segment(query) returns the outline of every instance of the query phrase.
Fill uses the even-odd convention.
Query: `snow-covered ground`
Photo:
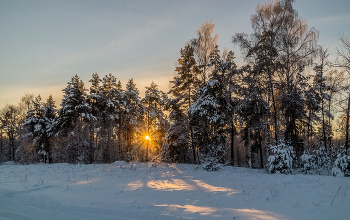
[[[134,163],[116,162],[112,164],[84,165],[59,164],[15,165],[7,162],[0,166],[0,219],[152,219],[295,219],[350,219],[350,178],[342,178],[329,176],[268,174],[262,170],[254,170],[243,168],[225,167],[221,170],[213,172],[207,172],[195,165],[175,164]]]

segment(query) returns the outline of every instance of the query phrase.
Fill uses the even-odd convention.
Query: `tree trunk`
[[[345,148],[347,153],[349,142],[348,144],[349,136],[349,125],[350,109],[350,95],[349,93],[348,101],[348,105],[346,115],[346,128],[344,129],[346,129],[345,133],[346,131],[345,138]]]
[[[321,110],[322,112],[322,127],[323,137],[324,145],[326,152],[328,152],[327,147],[326,133],[325,128],[325,123],[324,108],[324,103],[323,92],[321,88],[323,87],[320,87],[320,93],[322,96]],[[323,74],[320,76],[323,77]]]
[[[11,145],[12,153],[11,151],[12,155],[12,161],[15,161],[15,153],[14,138],[12,133],[11,138]]]
[[[93,163],[93,158],[94,148],[93,144],[94,146],[94,127],[91,123],[89,129],[89,156],[88,154],[89,158],[89,163]]]
[[[196,161],[196,154],[195,152],[196,150],[194,145],[193,132],[192,128],[189,124],[190,130],[191,140],[191,144],[193,156],[193,162],[195,165]],[[191,104],[191,88],[189,88],[189,98],[188,109],[190,108]],[[188,120],[190,121],[191,115],[190,113],[188,116]]]
[[[271,93],[273,107],[274,109],[274,115],[273,113],[274,119],[274,127],[275,141],[276,146],[278,143],[278,131],[277,114],[276,104],[275,102],[274,91],[272,81],[271,73],[269,73],[269,81]]]
[[[251,152],[250,137],[250,128],[248,128],[248,162],[249,168],[252,168],[252,164],[251,159],[252,155]]]
[[[148,156],[149,144],[149,140],[147,140],[146,154],[146,162],[148,162]]]
[[[261,135],[260,133],[260,129],[258,130],[259,140],[260,154],[260,164],[262,170],[264,167],[263,156],[262,141]]]
[[[323,137],[324,145],[326,152],[328,152],[327,147],[326,133],[325,128],[325,120],[324,113],[324,109],[323,100],[322,103],[322,123]]]
[[[231,165],[234,166],[234,139],[235,131],[234,122],[232,119],[231,132]]]
[[[328,108],[328,109],[330,115],[331,110],[331,100],[330,98]],[[332,138],[330,135],[329,140],[329,148],[331,148],[332,144]],[[331,116],[329,115],[328,118],[328,123],[330,127],[331,125],[332,126],[331,123]],[[332,131],[332,127],[331,128],[331,132]]]
[[[191,130],[191,140],[192,144],[191,142],[192,148],[193,158],[193,162],[195,165],[196,161],[196,155],[195,151],[196,151],[193,141],[193,133],[192,128],[190,128]]]
[[[119,160],[120,160],[124,159],[122,157],[123,152],[122,154],[122,145],[121,130],[121,114],[119,114],[119,118],[118,121],[119,125],[118,130],[118,144],[119,156]]]

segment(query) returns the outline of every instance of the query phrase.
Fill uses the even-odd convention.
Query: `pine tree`
[[[295,158],[295,153],[293,149],[293,147],[288,144],[281,141],[278,145],[274,146],[271,146],[272,155],[268,158],[268,164],[269,172],[271,173],[275,173],[290,174],[291,172],[293,161],[294,156]]]
[[[190,135],[189,130],[188,118],[181,108],[182,103],[175,99],[170,99],[167,103],[167,109],[171,109],[169,116],[170,125],[165,138],[165,142],[162,147],[162,160],[168,162],[180,162],[185,163],[191,161],[189,157]]]
[[[116,111],[115,100],[117,92],[116,78],[111,74],[105,76],[102,80],[102,86],[100,87],[101,105],[101,128],[102,148],[103,162],[112,162],[112,153],[116,150],[112,143],[112,137],[114,137],[113,131],[115,126],[118,119],[118,115]]]
[[[228,99],[231,106],[231,110],[227,114],[228,119],[227,126],[230,127],[226,130],[231,133],[230,148],[230,154],[231,164],[233,167],[235,163],[234,160],[234,156],[235,146],[234,148],[235,140],[235,136],[237,131],[236,127],[237,121],[237,113],[235,110],[239,102],[241,95],[241,87],[242,83],[241,82],[242,78],[241,75],[241,71],[238,70],[234,60],[235,59],[233,51],[225,52],[224,50],[222,57],[222,64],[221,71],[225,72],[226,90],[226,98]]]
[[[239,116],[244,123],[244,127],[241,132],[241,137],[245,144],[248,148],[248,152],[249,166],[252,167],[252,152],[260,152],[260,168],[264,168],[263,157],[263,148],[262,143],[264,134],[266,131],[267,118],[266,117],[269,109],[268,104],[263,97],[263,90],[264,88],[261,84],[261,76],[256,68],[253,69],[247,68],[245,70],[246,74],[242,82],[246,85],[242,90],[242,98],[238,104],[236,110]],[[251,140],[253,141],[251,144]]]
[[[115,110],[117,115],[117,127],[118,145],[118,149],[119,159],[121,159],[125,158],[125,155],[123,147],[124,140],[123,137],[123,132],[125,128],[125,103],[126,105],[125,98],[125,92],[122,87],[122,85],[120,81],[117,82],[114,99],[113,101],[116,108]]]
[[[186,132],[190,138],[190,141],[187,147],[192,149],[192,162],[196,164],[196,152],[197,148],[194,142],[193,132],[193,128],[189,124],[189,120],[192,116],[188,112],[188,110],[197,97],[197,89],[200,82],[198,78],[199,72],[194,55],[194,49],[190,45],[186,45],[185,48],[180,50],[181,56],[178,60],[178,65],[175,70],[176,74],[173,81],[170,82],[172,86],[169,92],[175,98],[171,101],[170,110],[179,111],[179,110],[183,112],[187,119],[187,121],[182,117],[182,121],[186,123],[186,126],[182,127],[188,129]],[[175,130],[179,130],[173,126],[177,126],[174,123],[170,126]],[[186,156],[184,155],[179,157],[185,158]],[[182,114],[175,113],[175,115],[180,115]],[[182,152],[187,152],[187,150],[183,150]],[[171,155],[175,155],[174,153],[170,153]],[[187,134],[184,135],[187,136]]]
[[[144,111],[143,107],[142,107],[138,89],[137,90],[136,85],[133,81],[133,79],[130,79],[126,85],[125,96],[125,116],[124,114],[125,120],[125,132],[126,148],[127,156],[126,160],[131,160],[133,156],[133,144],[135,140],[136,136],[136,130],[137,128],[140,124],[141,118]]]
[[[88,162],[91,163],[94,161],[94,155],[95,149],[98,149],[98,142],[100,138],[99,136],[100,134],[96,131],[98,131],[100,127],[102,103],[102,97],[100,94],[100,85],[101,79],[100,79],[98,74],[97,73],[93,73],[92,75],[92,79],[88,81],[91,82],[90,93],[87,97],[86,101],[90,107],[89,112],[90,117],[87,121],[87,122],[89,126],[89,145]]]
[[[150,140],[158,146],[155,146],[159,152],[162,145],[163,145],[163,141],[164,137],[161,131],[161,126],[164,122],[164,118],[163,107],[164,106],[163,99],[164,93],[158,90],[158,87],[153,81],[150,86],[146,87],[145,96],[141,101],[142,104],[145,108],[145,115],[144,119],[146,127],[147,136],[154,137]],[[150,160],[149,159],[148,155],[149,149],[149,143],[147,143],[146,152],[146,161]]]
[[[27,130],[25,136],[30,138],[36,150],[36,153],[39,157],[41,162],[50,163],[51,159],[50,160],[51,152],[51,138],[52,140],[51,132],[52,126],[54,121],[56,117],[56,113],[55,104],[51,95],[49,97],[46,103],[41,102],[41,97],[40,95],[35,98],[33,102],[33,109],[29,110],[27,114],[27,118],[23,126]]]
[[[45,124],[45,128],[44,149],[43,149],[46,154],[47,157],[46,162],[51,163],[51,157],[50,159],[51,153],[52,148],[51,150],[53,136],[51,130],[52,132],[54,122],[57,116],[57,110],[55,105],[55,101],[53,100],[52,95],[49,95],[49,97],[46,102],[42,108],[44,114],[43,115],[43,119]]]
[[[85,162],[88,157],[88,140],[87,136],[88,130],[85,125],[84,121],[90,118],[89,111],[90,113],[90,107],[86,101],[86,95],[85,91],[84,84],[76,74],[68,84],[68,86],[63,90],[64,94],[64,97],[61,104],[62,108],[58,111],[59,116],[54,124],[57,134],[61,134],[67,138],[67,159],[69,163]]]
[[[229,121],[228,116],[231,111],[232,106],[230,105],[229,96],[228,98],[225,84],[226,80],[226,70],[225,72],[226,65],[222,62],[217,46],[211,55],[211,61],[210,65],[213,66],[213,71],[210,76],[209,80],[204,87],[201,87],[198,91],[199,98],[192,104],[188,111],[191,116],[190,121],[190,125],[194,126],[194,137],[200,148],[199,148],[201,155],[201,162],[206,170],[216,170],[220,167],[220,163],[223,163],[223,157],[225,153],[224,148],[226,134],[225,127]]]

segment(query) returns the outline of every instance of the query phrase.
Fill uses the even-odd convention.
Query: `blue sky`
[[[172,1],[168,0],[158,1],[96,1],[80,0],[60,1],[0,0],[0,108],[4,107],[6,103],[16,104],[24,93],[40,94],[45,101],[51,93],[59,106],[62,95],[62,91],[71,77],[77,74],[83,79],[86,88],[90,87],[89,80],[94,72],[98,73],[101,77],[109,73],[113,74],[125,85],[128,79],[133,78],[143,97],[144,87],[154,81],[162,91],[168,91],[168,82],[174,75],[174,64],[186,42],[196,36],[196,29],[203,23],[210,20],[217,25],[213,31],[220,36],[218,42],[220,49],[227,48],[236,52],[238,64],[242,61],[238,49],[231,42],[232,35],[241,32],[252,33],[250,17],[254,12],[258,3],[263,4],[269,1],[257,0],[228,0]],[[329,1],[325,0],[297,0],[294,5],[300,16],[309,21],[309,26],[318,29],[320,33],[319,44],[329,48],[331,53],[335,53],[335,47],[339,46],[339,37],[343,34],[350,36],[350,1],[346,0]]]

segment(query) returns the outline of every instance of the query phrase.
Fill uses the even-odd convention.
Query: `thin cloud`
[[[327,23],[331,23],[338,22],[336,23],[343,22],[350,22],[350,14],[344,14],[342,15],[337,15],[325,17],[314,19],[311,20],[312,22],[317,23],[323,24]]]

